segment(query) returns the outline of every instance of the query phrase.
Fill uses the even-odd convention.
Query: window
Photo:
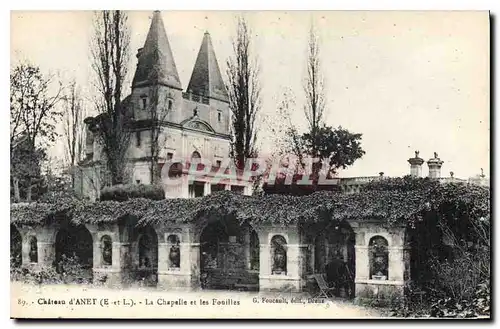
[[[169,248],[169,268],[171,269],[175,269],[180,268],[180,259],[181,255],[180,250],[180,240],[178,236],[174,234],[172,234],[168,236],[167,241]]]
[[[198,115],[198,111],[199,110],[195,109],[193,111],[193,116],[197,116]]]
[[[217,114],[218,114],[218,122],[221,122],[222,120],[222,114],[219,110]]]
[[[111,238],[108,235],[104,235],[101,239],[102,255],[102,264],[105,265],[112,265],[112,242]]]
[[[172,160],[173,156],[173,153],[167,153],[167,159],[166,157],[167,161],[168,161]]]
[[[137,185],[138,184],[141,184],[141,180],[136,180]]]
[[[221,160],[216,160],[216,167],[219,168],[221,167]]]
[[[141,133],[142,132],[138,131],[136,133],[136,146],[139,147],[141,146]]]
[[[375,236],[370,239],[369,246],[369,252],[370,274],[370,279],[377,280],[388,280],[388,244],[387,240],[383,237],[379,236]]]
[[[147,109],[147,97],[143,96],[141,97],[142,105],[142,109],[145,110]]]
[[[287,253],[286,248],[287,244],[285,238],[280,235],[275,235],[271,240],[271,245],[272,267],[272,274],[282,274],[286,275],[287,271]]]
[[[170,98],[168,101],[168,109],[169,111],[172,110],[173,104],[173,102]]]
[[[30,245],[29,258],[31,263],[38,263],[38,253],[37,242],[37,238],[33,236],[30,240]]]

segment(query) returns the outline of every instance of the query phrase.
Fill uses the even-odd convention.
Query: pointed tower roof
[[[182,88],[177,70],[160,11],[154,11],[151,23],[143,48],[139,49],[137,56],[138,62],[132,85],[134,87],[151,83],[160,83],[178,89]]]
[[[221,74],[209,32],[205,32],[192,74],[187,91],[197,95],[209,97],[228,102],[228,94],[223,80]]]

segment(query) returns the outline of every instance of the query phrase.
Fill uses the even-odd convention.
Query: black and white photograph
[[[10,317],[16,319],[50,318],[129,319],[491,319],[491,231],[490,12],[484,11],[188,11],[142,10],[10,11]]]

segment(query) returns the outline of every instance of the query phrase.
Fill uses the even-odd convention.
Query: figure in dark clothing
[[[337,254],[326,266],[326,277],[327,283],[335,288],[334,292],[335,296],[340,296],[340,291],[343,287],[347,293],[348,289],[348,273],[347,266],[343,259],[343,255]]]

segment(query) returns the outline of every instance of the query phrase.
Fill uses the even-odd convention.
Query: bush
[[[122,184],[106,187],[101,190],[100,199],[102,201],[107,201],[111,200],[118,201],[126,201],[130,199],[138,198],[142,198],[154,200],[160,200],[165,199],[165,193],[163,187],[159,185],[133,184],[120,185]]]
[[[11,262],[10,275],[12,281],[18,281],[26,283],[39,285],[44,284],[58,284],[62,283],[66,284],[71,283],[81,283],[85,284],[92,283],[92,269],[82,265],[77,257],[67,257],[63,255],[61,260],[56,267],[48,265],[31,264],[27,264],[20,266],[12,266],[12,259]]]

